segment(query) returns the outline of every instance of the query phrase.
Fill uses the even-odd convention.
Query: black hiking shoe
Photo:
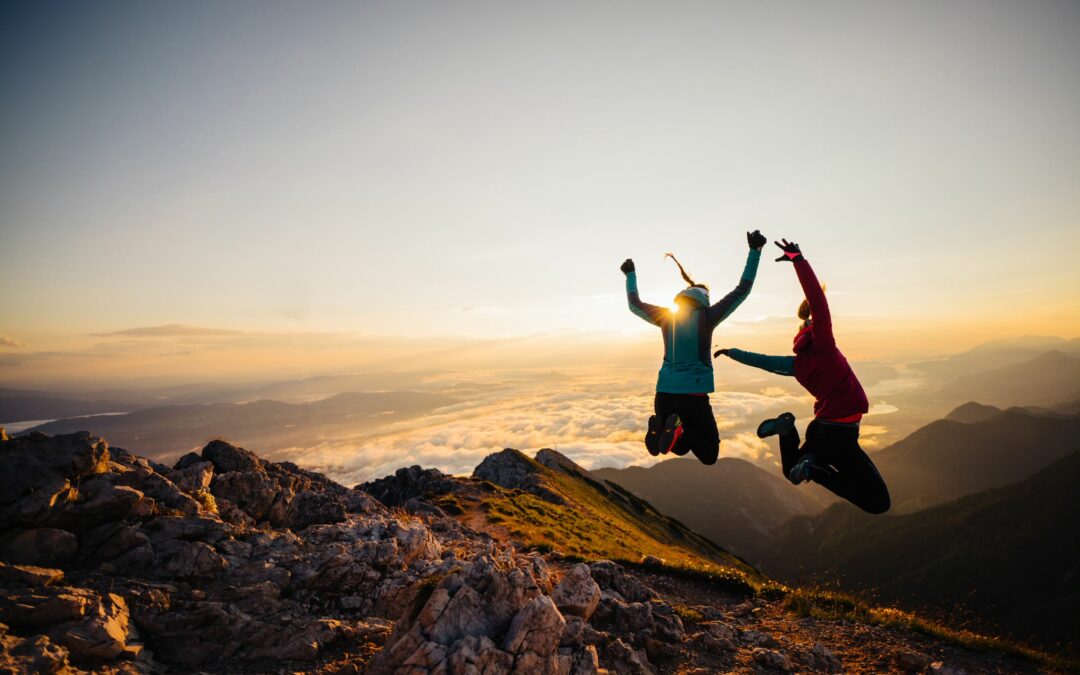
[[[675,453],[675,448],[682,436],[684,431],[681,419],[678,414],[673,413],[667,417],[664,423],[664,427],[659,439],[659,450],[661,454]]]
[[[659,440],[661,431],[661,421],[658,416],[653,415],[649,417],[647,432],[644,441],[648,452],[653,456],[658,456],[660,452]]]
[[[761,422],[757,430],[757,437],[764,438],[774,435],[782,435],[794,429],[795,425],[795,417],[791,412],[786,412],[775,418],[766,420]]]
[[[788,477],[791,482],[796,485],[809,481],[820,482],[822,478],[827,478],[837,472],[829,466],[822,466],[818,464],[815,456],[811,453],[806,453],[802,457],[792,468],[788,473]]]

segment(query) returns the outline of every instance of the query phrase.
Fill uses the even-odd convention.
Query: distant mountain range
[[[799,489],[777,473],[773,474],[749,462],[734,458],[722,458],[713,466],[704,466],[696,460],[679,458],[667,460],[647,468],[635,466],[623,469],[601,469],[593,471],[593,475],[620,485],[647,500],[662,512],[680,520],[725,548],[753,562],[757,560],[784,523],[795,516],[819,512],[832,502],[831,496],[819,489]]]
[[[952,412],[946,419],[935,421],[872,456],[889,487],[895,513],[909,512],[987,489],[1020,481],[1052,462],[1080,448],[1080,417],[1041,414],[1018,408],[1000,411],[992,407],[969,403]]]
[[[1002,628],[1015,637],[1049,647],[1072,643],[1080,633],[1080,517],[1076,494],[1080,479],[1080,452],[1074,452],[1016,484],[981,492],[915,513],[899,516],[870,516],[845,503],[836,504],[817,516],[793,518],[776,538],[763,569],[770,574],[792,582],[814,581],[855,591],[864,591],[883,602],[895,602],[911,609],[933,609],[953,622],[967,618],[983,628]]]
[[[976,399],[982,402],[1001,406],[1044,405],[1080,399],[1080,357],[1060,351],[1054,351],[1041,354],[1031,359],[997,368],[988,369],[960,377],[942,386],[936,394],[944,400],[967,400]]]
[[[9,389],[0,389],[0,424],[30,420],[48,420],[115,412],[127,412],[146,407],[146,403],[138,403],[133,400],[103,399],[82,399],[63,394]]]
[[[1080,356],[1080,338],[1069,339],[1051,336],[1027,336],[1019,338],[1007,338],[989,341],[964,352],[944,358],[913,363],[911,367],[931,375],[939,381],[948,381],[1013,365],[1033,359],[1049,352],[1057,351],[1073,356]]]
[[[263,447],[270,451],[295,446],[308,447],[319,434],[347,432],[369,435],[382,424],[428,412],[433,409],[453,403],[456,399],[439,394],[400,391],[369,393],[343,393],[316,402],[299,404],[268,400],[260,400],[247,403],[218,403],[203,405],[169,405],[138,410],[125,415],[93,416],[53,421],[28,430],[56,434],[85,430],[111,439],[116,445],[154,459],[171,458],[205,444],[209,438],[224,437],[236,443]]]

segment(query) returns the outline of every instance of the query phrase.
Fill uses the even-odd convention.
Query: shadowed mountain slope
[[[938,420],[918,430],[902,440],[872,456],[889,487],[895,513],[909,512],[990,488],[1017,482],[1080,447],[1080,417],[1047,417],[1014,408],[975,423]]]
[[[936,394],[941,398],[948,401],[976,399],[986,403],[1000,406],[1047,405],[1077,399],[1080,392],[1080,356],[1059,351],[1051,351],[1026,361],[994,369],[979,371],[956,379],[943,386]]]
[[[1065,644],[1075,651],[1080,628],[1080,524],[1075,487],[1080,484],[1080,452],[1075,452],[1019,483],[975,494],[916,513],[900,516],[870,516],[847,504],[836,504],[818,516],[797,518],[788,523],[776,540],[765,570],[793,582],[817,581],[867,593],[879,600],[915,609],[934,608],[939,615],[972,620],[984,629],[1004,629],[1013,636],[1055,648]]]
[[[680,458],[663,461],[648,468],[604,469],[593,471],[594,475],[620,485],[646,499],[664,513],[671,515],[726,548],[751,561],[755,561],[784,523],[794,516],[817,513],[832,501],[819,489],[800,489],[778,475],[774,475],[744,460],[732,458],[721,458],[715,465],[705,466],[696,460]]]
[[[994,417],[1003,411],[999,408],[992,406],[985,405],[972,401],[958,407],[948,414],[944,419],[948,421],[958,422],[968,424],[986,421]]]

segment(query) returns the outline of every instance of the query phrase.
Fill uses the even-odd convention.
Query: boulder
[[[504,649],[515,656],[515,661],[519,666],[535,672],[554,671],[555,665],[553,658],[565,625],[565,620],[550,597],[541,595],[526,603],[516,614],[506,635]]]
[[[544,500],[557,504],[566,504],[566,498],[549,488],[541,477],[541,473],[545,468],[519,451],[507,448],[500,452],[489,455],[474,469],[473,477],[491,482],[504,488],[519,489],[531,493]]]
[[[908,650],[900,650],[895,653],[896,665],[902,670],[912,672],[920,672],[926,669],[931,663],[931,659],[926,655],[916,652]]]
[[[0,545],[0,559],[11,563],[38,566],[58,566],[69,561],[78,550],[78,539],[73,533],[55,528],[37,528],[16,531],[5,537]]]
[[[394,475],[375,480],[356,487],[377,499],[386,506],[403,506],[412,499],[422,500],[453,492],[458,488],[454,479],[435,469],[424,469],[417,465],[405,468],[398,469]]]
[[[52,642],[48,637],[41,635],[25,638],[9,634],[7,625],[0,623],[0,672],[9,673],[39,673],[46,674],[62,672],[69,672],[68,650]]]
[[[130,623],[128,607],[123,597],[112,593],[108,593],[98,598],[96,603],[88,609],[83,619],[73,623],[61,624],[48,632],[51,638],[68,649],[74,656],[108,660],[116,658],[125,652],[128,640],[137,637]]]
[[[604,662],[610,671],[624,675],[652,675],[652,670],[645,654],[637,652],[629,645],[621,639],[616,639],[606,645],[604,649]]]
[[[213,440],[202,449],[202,459],[211,462],[217,473],[240,472],[254,472],[262,470],[263,461],[250,451],[233,445],[223,440]]]
[[[73,484],[87,477],[108,471],[109,453],[107,444],[101,439],[84,432],[51,437],[37,432],[5,441],[2,452],[3,471],[0,471],[0,505],[7,505],[24,498],[45,487],[68,483]]]
[[[599,585],[602,590],[609,590],[618,593],[623,599],[633,602],[647,602],[657,597],[656,592],[643,584],[634,576],[626,573],[622,567],[611,561],[604,560],[592,563],[589,567],[591,576]]]
[[[562,580],[557,584],[552,594],[552,599],[560,610],[565,614],[575,615],[587,620],[591,617],[600,601],[601,593],[600,587],[592,577],[588,566],[584,564],[577,564],[569,570]]]
[[[762,648],[755,648],[752,653],[753,661],[765,668],[786,672],[790,672],[795,669],[789,657],[781,652]]]

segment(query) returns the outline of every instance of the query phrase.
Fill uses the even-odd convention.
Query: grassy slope
[[[521,454],[519,459],[529,464],[547,488],[568,500],[564,505],[555,504],[520,490],[510,490],[488,484],[468,519],[471,525],[509,536],[527,547],[543,550],[557,550],[565,555],[588,560],[609,559],[639,565],[644,556],[654,556],[663,560],[666,567],[684,572],[712,575],[737,585],[744,584],[751,593],[766,581],[753,567],[672,519],[663,515],[646,502],[617,486],[600,484],[572,469],[560,471],[552,470]]]

